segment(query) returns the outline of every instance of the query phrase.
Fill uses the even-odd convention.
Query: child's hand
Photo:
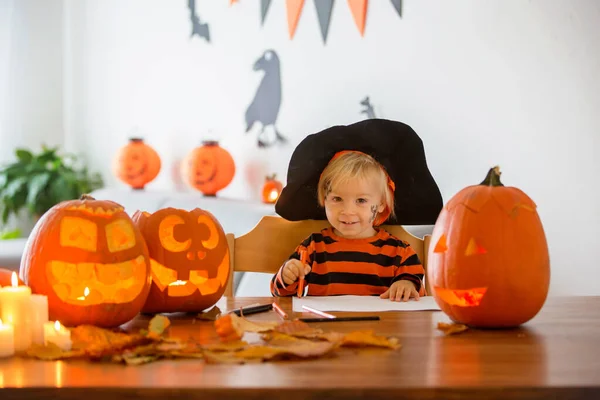
[[[410,297],[414,297],[416,301],[419,300],[419,295],[413,282],[408,280],[400,280],[393,283],[388,290],[381,294],[379,298],[388,298],[392,301],[408,301]]]
[[[307,265],[296,259],[289,259],[284,265],[282,272],[282,277],[285,284],[289,285],[297,281],[301,277],[303,277],[310,272],[311,268]]]

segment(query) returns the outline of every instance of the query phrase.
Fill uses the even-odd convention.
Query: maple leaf
[[[437,329],[442,331],[446,335],[457,334],[465,331],[469,329],[467,326],[463,324],[450,323],[438,322],[437,327]]]
[[[369,346],[389,348],[394,350],[400,348],[401,346],[398,342],[398,338],[390,338],[377,335],[371,330],[366,330],[364,331],[355,331],[344,335],[341,341],[341,346],[348,347],[354,347]]]
[[[71,337],[73,344],[73,350],[81,350],[88,356],[92,358],[100,358],[118,353],[124,350],[152,342],[152,339],[140,334],[130,334],[121,332],[117,332],[89,325],[81,325],[71,329]]]
[[[71,351],[65,351],[52,342],[50,342],[45,345],[34,344],[26,351],[26,355],[30,357],[40,359],[40,360],[51,361],[63,359],[79,357],[85,354],[84,352],[79,350]]]
[[[263,322],[254,322],[242,317],[238,317],[236,314],[231,313],[220,317],[214,323],[218,335],[223,342],[240,340],[245,332],[253,332],[257,333],[266,332],[272,330],[279,325],[279,322],[273,322],[269,321]]]
[[[148,328],[148,332],[146,336],[152,339],[159,339],[167,328],[171,325],[170,320],[166,317],[162,315],[156,315],[150,320]]]

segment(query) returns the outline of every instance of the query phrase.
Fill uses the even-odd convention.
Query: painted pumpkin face
[[[139,313],[147,297],[150,287],[150,260],[146,245],[140,232],[120,205],[109,201],[99,201],[86,196],[83,200],[65,201],[53,207],[41,217],[30,236],[24,251],[19,275],[33,292],[48,295],[49,316],[67,326],[90,324],[103,327],[115,327],[129,321]]]
[[[224,231],[212,214],[197,208],[189,212],[181,209],[167,208],[151,214],[139,211],[134,214],[133,219],[141,231],[148,245],[151,261],[152,287],[143,311],[147,313],[172,312],[200,312],[215,304],[223,294],[230,274],[229,250]]]
[[[182,164],[182,172],[184,179],[189,185],[198,190],[207,196],[215,196],[217,192],[226,187],[233,179],[235,172],[235,164],[231,155],[216,142],[212,141],[205,141],[203,145],[192,150]]]
[[[527,195],[518,189],[504,186],[499,181],[499,168],[491,169],[483,183],[465,188],[450,200],[440,214],[434,228],[428,257],[427,276],[435,298],[440,307],[454,321],[476,327],[514,327],[526,322],[535,316],[544,304],[549,288],[550,273],[548,249],[543,228],[534,203]]]
[[[160,158],[155,150],[151,147],[144,143],[143,139],[137,138],[131,138],[129,143],[125,147],[121,148],[116,157],[114,165],[114,172],[119,179],[130,186],[135,189],[143,189],[145,185],[155,179],[161,168],[161,163]]]

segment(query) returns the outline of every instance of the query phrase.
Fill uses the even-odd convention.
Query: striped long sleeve
[[[425,295],[423,283],[424,269],[415,251],[406,243],[381,228],[374,237],[362,239],[347,239],[335,235],[331,227],[310,236],[295,249],[290,258],[300,259],[299,250],[307,249],[311,272],[305,277],[308,284],[307,295],[321,296],[332,295],[378,295],[384,292],[397,280],[409,280],[414,283],[420,295]],[[283,281],[280,269],[270,282],[272,296],[292,296],[296,294],[298,282],[286,286]]]

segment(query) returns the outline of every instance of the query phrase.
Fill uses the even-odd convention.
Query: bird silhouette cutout
[[[376,118],[373,106],[370,102],[370,100],[369,96],[366,96],[360,103],[360,104],[365,107],[361,110],[361,114],[366,114],[368,120],[369,119],[374,119]]]
[[[190,19],[192,26],[192,30],[190,36],[191,38],[195,35],[202,37],[208,42],[210,42],[210,36],[209,27],[207,23],[201,23],[199,18],[196,12],[196,0],[188,0],[188,7],[190,11]]]
[[[281,135],[276,126],[277,120],[282,98],[282,94],[280,68],[280,60],[277,54],[274,50],[266,50],[260,58],[254,64],[253,71],[263,71],[264,74],[253,99],[247,109],[245,114],[246,128],[246,134],[250,131],[256,122],[260,122],[262,126],[257,138],[259,147],[268,147],[278,143],[284,143],[288,140]],[[273,127],[269,130],[266,130],[267,127]]]

